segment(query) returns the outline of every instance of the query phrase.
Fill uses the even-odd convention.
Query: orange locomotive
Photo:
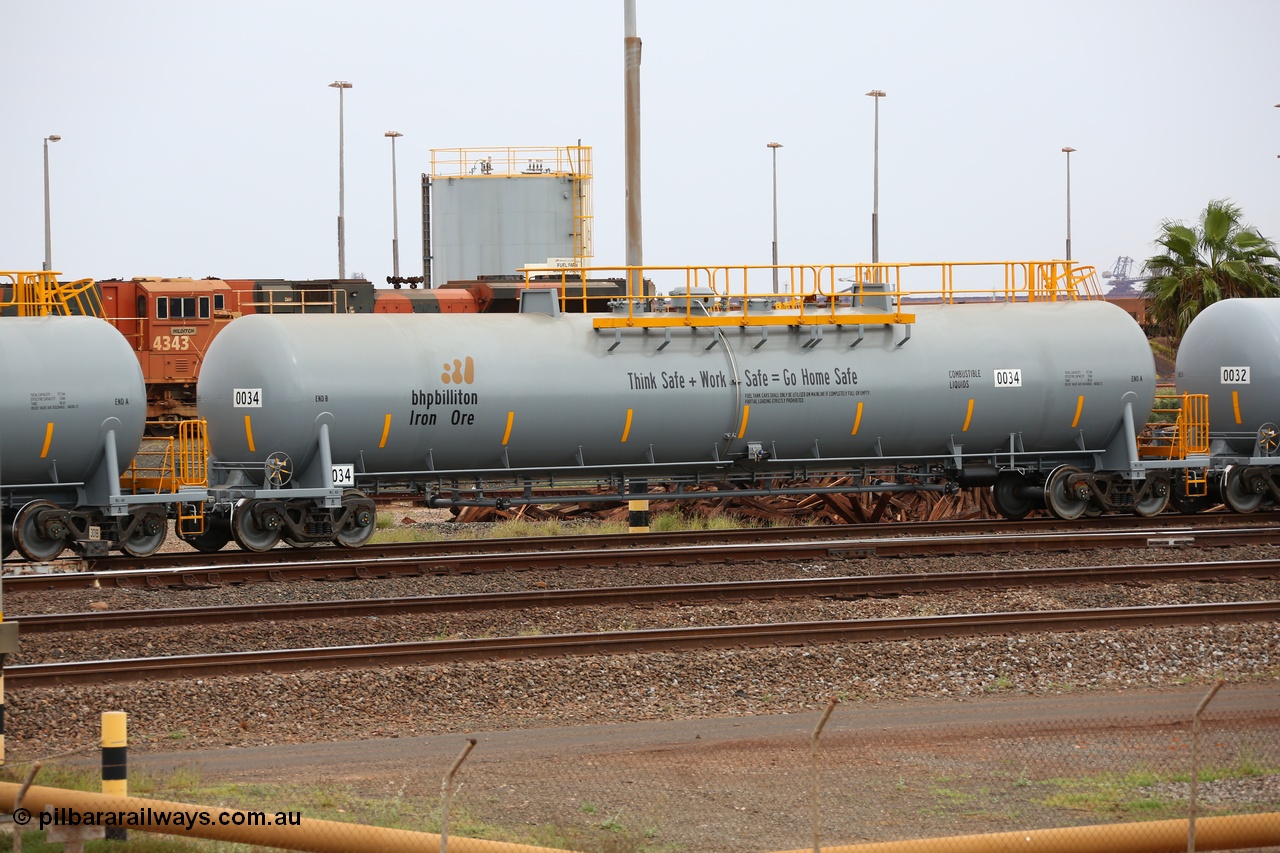
[[[240,315],[258,313],[505,313],[518,311],[520,291],[528,286],[560,287],[560,280],[526,283],[524,276],[497,276],[475,281],[453,282],[437,288],[400,287],[378,289],[368,280],[271,280],[163,278],[146,277],[98,281],[103,316],[124,335],[139,358],[147,390],[147,429],[164,432],[166,425],[196,417],[196,384],[207,347],[222,328]],[[584,300],[568,299],[566,311],[606,311],[608,301],[625,295],[625,280],[588,281]]]

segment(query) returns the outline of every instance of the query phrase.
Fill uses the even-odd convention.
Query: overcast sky
[[[918,2],[637,0],[641,64],[644,257],[651,264],[766,264],[770,258],[772,214],[770,141],[777,141],[780,261],[787,264],[870,261],[874,88],[887,91],[880,103],[880,255],[883,262],[1062,258],[1066,231],[1066,146],[1070,146],[1073,257],[1107,270],[1121,254],[1144,260],[1164,218],[1194,220],[1210,199],[1229,197],[1268,238],[1280,239],[1280,76],[1280,1],[1128,0]],[[0,269],[39,269],[43,260],[42,138],[60,134],[50,149],[53,266],[70,277],[328,278],[337,275],[338,93],[326,84],[345,79],[346,269],[380,282],[392,271],[391,151],[383,132],[396,129],[402,275],[421,272],[420,178],[433,147],[591,145],[595,158],[595,257],[601,265],[624,262],[623,0],[340,2],[97,0],[0,0],[6,130],[0,134]]]

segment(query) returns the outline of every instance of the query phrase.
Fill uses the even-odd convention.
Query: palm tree
[[[1159,331],[1180,338],[1196,315],[1206,306],[1222,299],[1237,297],[1274,297],[1280,295],[1280,257],[1273,242],[1263,237],[1256,228],[1242,224],[1240,209],[1229,200],[1211,200],[1201,215],[1197,227],[1193,228],[1180,221],[1164,220],[1156,243],[1164,252],[1145,261],[1149,278],[1145,287],[1148,318]]]

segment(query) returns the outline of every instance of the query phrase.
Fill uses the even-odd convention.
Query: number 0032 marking
[[[1221,384],[1250,384],[1250,368],[1247,366],[1235,366],[1233,367],[1225,366],[1221,368]]]

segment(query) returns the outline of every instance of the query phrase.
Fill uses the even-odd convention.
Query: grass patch
[[[1088,777],[1047,780],[1046,784],[1057,790],[1038,802],[1045,806],[1092,812],[1105,817],[1134,820],[1153,820],[1185,817],[1190,779],[1190,772],[1162,773],[1146,769],[1136,769],[1124,774],[1106,773]],[[1202,767],[1199,774],[1199,785],[1219,780],[1253,778],[1278,773],[1280,769],[1266,764],[1247,749],[1239,753],[1235,763]],[[1208,806],[1202,802],[1198,809],[1205,814],[1229,814],[1240,810],[1232,805]]]
[[[1047,780],[1047,784],[1058,790],[1037,801],[1044,806],[1079,812],[1085,811],[1112,819],[1151,820],[1177,817],[1186,810],[1184,805],[1180,800],[1153,796],[1143,791],[1165,780],[1150,771],[1138,770],[1122,775],[1109,773],[1091,777]]]
[[[303,818],[361,824],[437,834],[441,829],[440,800],[435,792],[421,796],[405,796],[403,790],[394,796],[375,799],[361,795],[342,784],[323,780],[311,785],[277,785],[231,783],[203,778],[196,768],[182,767],[164,774],[149,774],[133,769],[129,779],[130,793],[143,798],[248,810],[301,812]],[[676,853],[680,847],[660,841],[660,829],[654,826],[639,828],[628,825],[621,814],[600,814],[594,804],[583,802],[578,809],[586,820],[586,826],[499,826],[478,818],[456,803],[449,820],[450,836],[533,845],[593,853]],[[89,853],[127,850],[136,853],[255,853],[262,848],[241,844],[200,839],[179,839],[133,830],[127,843],[98,841],[85,844]],[[100,790],[99,771],[49,763],[37,774],[35,785],[86,791]],[[22,834],[24,853],[57,853],[63,845],[47,843],[44,832],[33,830]],[[29,767],[24,765],[0,765],[0,781],[22,782]],[[0,834],[0,852],[12,850],[12,838]]]

